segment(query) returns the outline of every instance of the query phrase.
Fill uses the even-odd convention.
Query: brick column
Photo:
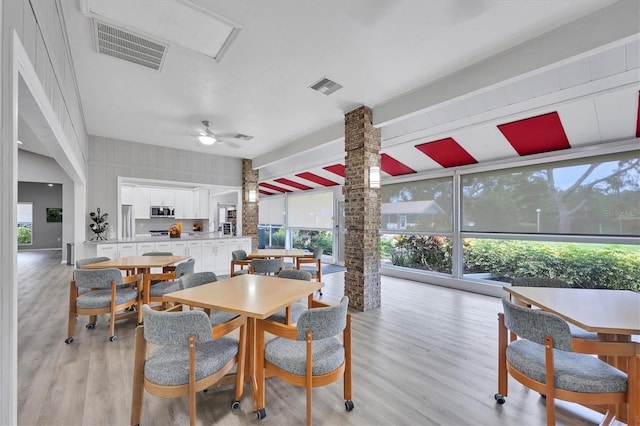
[[[345,294],[350,298],[350,306],[363,312],[381,306],[381,296],[379,239],[379,231],[381,224],[381,198],[380,189],[369,188],[369,167],[380,166],[381,130],[372,126],[372,112],[369,107],[363,106],[345,114],[345,149],[346,153],[345,198],[345,220],[346,224],[345,257]]]
[[[250,236],[252,241],[252,250],[256,250],[258,247],[258,233],[259,211],[259,202],[252,203],[248,202],[248,190],[254,190],[258,193],[259,170],[254,170],[252,167],[252,160],[248,159],[243,159],[242,170],[242,196],[243,200],[242,219],[242,232],[243,236]]]

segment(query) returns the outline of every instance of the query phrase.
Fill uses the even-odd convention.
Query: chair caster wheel
[[[110,336],[109,339],[109,341],[114,342],[118,340],[117,336],[115,334],[114,336]]]
[[[65,339],[65,343],[67,344],[71,344],[74,340],[74,338],[72,337],[67,337],[69,338]]]
[[[143,326],[144,324],[144,322],[139,322],[138,321],[137,326]]]
[[[260,409],[256,411],[257,418],[260,420],[265,418],[266,416],[266,412],[265,408],[260,408]]]
[[[497,403],[501,405],[505,403],[506,401],[505,397],[502,395],[498,393],[497,392],[494,396],[495,399]]]
[[[95,321],[94,323],[90,323],[86,324],[85,328],[86,327],[88,329],[94,329],[96,325]]]
[[[135,311],[135,307],[131,306],[130,306],[126,308],[125,307],[125,312],[131,312]]]
[[[541,398],[546,399],[547,398],[545,394],[540,393]]]
[[[354,404],[352,400],[346,400],[345,403],[345,407],[347,412],[349,412],[353,410],[354,408]]]
[[[231,408],[232,410],[236,410],[240,409],[240,401],[236,400],[234,400],[231,404]]]

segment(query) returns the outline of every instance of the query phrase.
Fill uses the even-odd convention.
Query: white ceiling
[[[383,151],[418,171],[440,167],[427,157],[416,157],[412,150],[415,144],[452,136],[480,162],[513,156],[513,149],[494,133],[496,124],[558,110],[575,146],[605,142],[612,137],[633,138],[636,131],[618,117],[637,114],[640,17],[637,0],[539,0],[535,1],[481,0],[384,1],[350,0],[274,0],[262,2],[247,0],[83,0],[61,2],[88,134],[253,160],[261,170],[261,180],[290,176],[301,171],[323,172],[321,167],[343,161],[343,114],[365,103],[374,109],[374,124],[383,128]],[[92,19],[96,18],[169,45],[161,70],[157,71],[95,52]],[[199,28],[208,27],[207,22],[214,26],[220,22],[240,29],[215,59],[207,50]],[[194,136],[202,129],[201,120],[211,120],[215,132],[222,135],[241,133],[253,136],[253,140],[219,143],[205,148]],[[308,87],[325,76],[345,87],[327,97]],[[635,34],[628,34],[635,24]]]

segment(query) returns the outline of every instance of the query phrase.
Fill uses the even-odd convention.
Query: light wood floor
[[[316,425],[541,425],[545,423],[545,400],[510,379],[510,395],[505,406],[496,405],[493,396],[496,391],[497,312],[501,309],[499,299],[382,276],[382,307],[368,312],[353,312],[353,400],[356,408],[347,414],[342,397],[342,382],[314,389],[313,420]],[[129,424],[135,319],[116,323],[117,342],[109,342],[107,316],[100,316],[95,330],[85,330],[86,317],[79,317],[74,344],[65,344],[67,329],[68,289],[72,267],[60,263],[61,251],[20,252],[18,256],[19,288],[18,421],[24,425],[124,425]],[[305,418],[305,391],[270,377],[267,381],[266,419],[256,420],[247,387],[240,411],[230,411],[233,387],[218,388],[199,394],[197,404],[199,425],[301,425]],[[163,399],[144,394],[143,425],[188,425],[187,398]],[[572,404],[557,402],[558,425],[591,425],[600,422],[600,415]],[[343,293],[344,273],[325,275],[324,301],[337,302]]]

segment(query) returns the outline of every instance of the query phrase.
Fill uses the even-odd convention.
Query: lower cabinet
[[[217,239],[219,240],[210,240],[202,241],[202,262],[205,271],[210,271],[216,273],[216,275],[229,275],[230,259],[229,245],[227,240]]]

